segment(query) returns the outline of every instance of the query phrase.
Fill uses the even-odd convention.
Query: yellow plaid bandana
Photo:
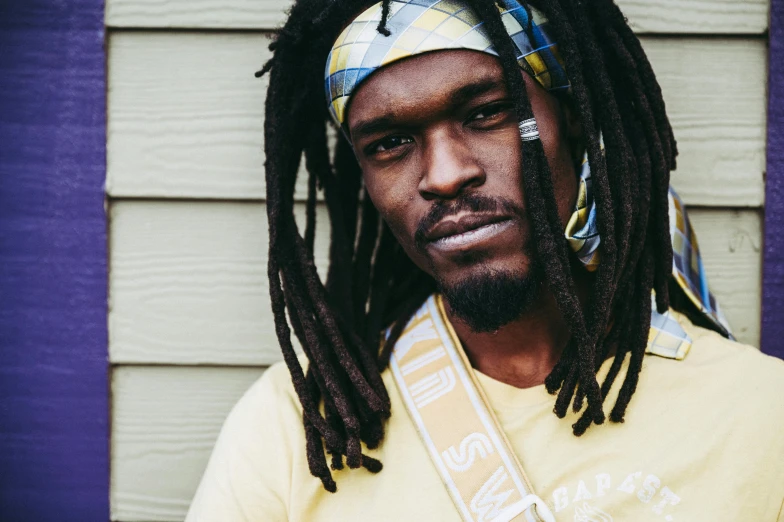
[[[580,260],[590,272],[598,268],[600,258],[599,253],[600,238],[597,225],[596,207],[592,192],[591,172],[586,151],[583,158],[580,169],[578,192],[575,208],[566,226],[565,235],[570,246]]]
[[[729,338],[733,338],[729,325],[718,303],[709,289],[695,233],[690,223],[684,204],[671,186],[668,193],[670,228],[673,250],[672,276],[689,299],[706,318]],[[578,194],[574,210],[565,228],[565,236],[570,246],[587,270],[594,271],[599,267],[601,238],[598,231],[596,206],[592,191],[591,172],[586,151],[580,169]],[[653,305],[648,352],[667,357],[681,359],[685,357],[691,345],[691,340],[674,317],[670,313],[659,314]]]
[[[705,316],[729,338],[733,338],[729,325],[717,301],[709,289],[707,279],[698,245],[697,238],[689,220],[684,204],[672,187],[669,188],[669,211],[670,229],[673,251],[673,277],[690,300]]]
[[[388,37],[376,31],[382,15],[381,1],[370,7],[353,20],[338,36],[327,59],[325,74],[325,87],[330,113],[340,128],[345,121],[345,111],[351,96],[361,82],[377,69],[401,59],[431,51],[453,49],[466,49],[480,51],[497,56],[481,20],[459,0],[392,0],[386,27],[392,33]],[[550,35],[546,18],[538,11],[530,9],[532,16],[515,0],[505,0],[503,8],[499,7],[505,27],[516,48],[518,64],[547,90],[568,89],[569,83],[555,43]]]

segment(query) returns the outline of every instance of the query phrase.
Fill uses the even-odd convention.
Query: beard
[[[447,302],[454,317],[465,324],[473,331],[479,333],[496,331],[503,326],[519,318],[533,307],[540,297],[545,279],[542,267],[537,263],[533,263],[527,274],[508,271],[502,271],[480,268],[478,273],[470,275],[456,284],[446,285],[439,282],[438,289]]]
[[[415,247],[429,260],[431,272],[436,280],[438,290],[446,300],[454,316],[477,333],[492,332],[517,319],[532,308],[539,298],[545,280],[544,269],[532,254],[531,245],[522,245],[521,250],[532,262],[528,271],[511,269],[503,270],[493,269],[486,264],[488,260],[483,252],[468,252],[458,262],[465,267],[467,275],[456,283],[447,283],[439,278],[437,271],[426,249],[426,232],[445,217],[462,211],[481,212],[496,212],[502,210],[509,214],[514,214],[525,220],[525,211],[509,200],[502,198],[493,198],[469,193],[452,202],[437,202],[419,224],[414,237]]]

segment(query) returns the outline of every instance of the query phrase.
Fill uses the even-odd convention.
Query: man
[[[241,400],[227,420],[189,514],[189,521],[465,520],[486,521],[735,520],[784,521],[784,364],[734,342],[704,279],[694,237],[678,197],[667,188],[677,152],[659,87],[640,45],[612,0],[577,1],[389,0],[383,2],[299,0],[272,48],[276,54],[260,73],[270,72],[265,132],[270,248],[270,293],[286,367],[276,364]],[[322,285],[313,264],[316,187],[322,186],[333,226],[327,286]],[[303,151],[310,176],[307,227],[301,236],[293,217],[294,180]],[[329,162],[325,122],[330,117],[340,130],[334,165]],[[291,343],[291,327],[305,353],[298,358]]]

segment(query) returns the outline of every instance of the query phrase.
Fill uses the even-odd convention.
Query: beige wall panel
[[[115,32],[110,37],[108,152],[107,192],[113,197],[211,198],[260,199],[264,198],[262,137],[263,103],[267,83],[252,76],[268,56],[265,38],[260,34]],[[764,39],[685,39],[647,38],[643,42],[659,75],[680,146],[679,168],[672,181],[687,203],[694,205],[731,206],[761,206],[763,199],[766,52]],[[304,179],[300,179],[300,198],[304,192]]]
[[[758,206],[764,203],[764,182],[765,156],[767,59],[764,40],[686,40],[650,39],[643,43],[664,93],[665,101],[679,147],[678,168],[672,175],[672,184],[687,204],[722,206]]]
[[[284,22],[284,7],[288,6],[290,2],[271,0],[107,0],[106,11],[106,25],[117,27],[241,28],[275,28]],[[639,32],[674,33],[709,33],[760,34],[764,32],[768,23],[767,16],[768,2],[764,0],[617,0],[619,4],[629,18],[634,29]]]
[[[741,342],[759,347],[759,337],[761,312],[762,234],[762,212],[747,210],[693,209],[689,215],[697,235],[710,287],[723,309],[733,330],[735,337]]]
[[[121,201],[112,203],[110,246],[110,307],[109,312],[110,358],[113,363],[172,363],[195,364],[210,363],[244,365],[270,364],[281,358],[269,301],[267,270],[268,229],[265,205],[261,203],[165,201]],[[317,262],[320,267],[326,267],[328,245],[326,209],[320,206],[317,219]],[[300,218],[304,217],[304,203],[298,209]]]
[[[263,203],[161,202],[121,201],[113,203],[111,213],[110,356],[113,363],[158,363],[252,365],[268,364],[281,358],[270,311],[266,273],[267,229]],[[758,211],[732,211],[694,209],[691,215],[699,236],[710,282],[740,339],[756,345],[759,333],[760,257],[760,220]],[[326,256],[326,227],[321,226],[316,261],[324,268]],[[327,223],[322,213],[320,223]]]
[[[263,104],[268,79],[256,79],[253,75],[269,56],[266,37],[261,34],[131,33],[113,33],[109,39],[108,124],[107,149],[107,192],[113,196],[208,197],[259,198],[264,192],[263,115]]]
[[[113,371],[112,387],[111,518],[116,521],[179,521],[183,520],[222,424],[231,407],[262,373],[262,369],[230,368],[125,367]]]

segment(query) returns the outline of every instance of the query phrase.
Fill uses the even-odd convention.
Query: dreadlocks
[[[371,449],[380,445],[391,401],[380,376],[407,321],[437,285],[410,261],[376,211],[362,183],[361,172],[348,142],[339,132],[335,156],[330,160],[327,129],[329,117],[323,97],[323,69],[330,47],[346,23],[377,0],[298,0],[270,48],[275,54],[257,75],[270,74],[265,127],[267,202],[270,232],[268,275],[277,335],[303,410],[309,468],[329,492],[337,490],[324,451],[330,455],[332,469],[364,467],[376,473],[382,464],[361,452],[361,442]],[[601,262],[591,289],[589,308],[582,308],[571,272],[572,260],[557,209],[551,172],[540,140],[522,141],[523,182],[536,255],[540,258],[559,309],[571,327],[571,340],[545,383],[548,391],[557,395],[554,413],[563,418],[571,404],[576,411],[584,411],[572,428],[578,437],[593,423],[604,423],[603,402],[628,356],[629,365],[609,419],[621,423],[638,381],[650,325],[653,289],[660,313],[668,309],[672,254],[668,224],[669,173],[675,166],[676,146],[659,87],[642,47],[613,0],[530,0],[530,4],[545,14],[553,26],[572,86],[572,102],[578,111],[592,174],[601,244]],[[464,0],[483,22],[499,57],[519,122],[534,118],[512,44],[494,0]],[[318,189],[323,190],[331,226],[328,278],[323,285],[314,265],[315,208]],[[309,178],[305,232],[301,234],[294,220],[294,185],[303,153]],[[309,361],[306,373],[299,362],[291,340],[292,327]],[[614,357],[609,373],[600,385],[596,373],[607,357]],[[384,0],[379,32],[385,34],[390,0]],[[378,355],[381,329],[392,326]]]

